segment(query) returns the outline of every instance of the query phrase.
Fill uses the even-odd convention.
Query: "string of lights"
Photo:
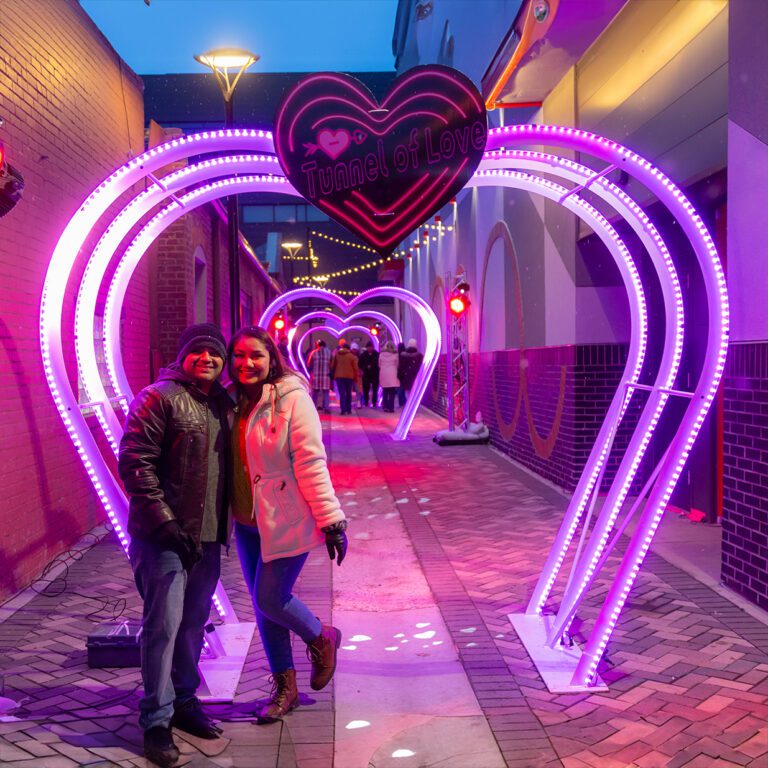
[[[312,229],[309,234],[337,244],[362,250],[373,253],[377,253],[377,251],[369,246],[363,244],[341,239]]]
[[[311,283],[317,281],[324,282],[331,278],[343,276],[359,272],[368,269],[379,266],[390,260],[391,256],[387,258],[381,258],[359,265],[332,272],[309,276],[298,276],[294,277],[294,282],[299,283]]]

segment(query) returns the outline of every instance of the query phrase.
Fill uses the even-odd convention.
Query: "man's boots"
[[[170,768],[178,762],[180,757],[180,752],[173,740],[170,727],[156,726],[148,729],[144,733],[144,752],[147,760],[162,768]]]
[[[290,711],[299,705],[299,695],[296,682],[296,669],[289,669],[282,673],[275,673],[272,678],[273,684],[269,702],[261,708],[257,714],[258,723],[271,723],[278,720]]]
[[[322,690],[332,678],[335,671],[337,659],[337,653],[341,640],[341,632],[337,628],[327,625],[322,625],[320,635],[307,645],[307,655],[312,665],[310,685],[313,690]]]

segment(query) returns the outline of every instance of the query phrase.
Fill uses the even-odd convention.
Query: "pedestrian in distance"
[[[233,504],[237,550],[274,683],[269,700],[257,713],[259,722],[273,722],[298,706],[299,697],[289,632],[294,631],[306,644],[311,666],[310,686],[314,690],[324,689],[334,674],[341,637],[339,629],[323,623],[291,592],[311,550],[324,543],[331,559],[341,565],[347,551],[346,520],[329,477],[320,421],[304,379],[288,369],[269,333],[255,326],[238,330],[228,347],[228,370],[237,394],[238,411],[233,432]]]
[[[375,349],[372,341],[368,341],[365,346],[365,350],[361,354],[358,361],[362,379],[362,392],[363,406],[367,408],[369,401],[369,394],[372,407],[376,407],[378,398],[379,378],[379,353]]]
[[[406,399],[405,390],[401,383],[398,377],[398,382],[397,397],[399,405],[401,408],[405,405]],[[397,351],[398,357],[404,352],[406,348],[404,343],[400,342],[397,346]]]
[[[339,397],[341,415],[350,415],[352,411],[352,392],[359,378],[358,360],[344,339],[340,339],[338,349],[334,352],[331,362],[331,374],[336,383]]]
[[[353,393],[356,397],[352,398],[356,401],[356,408],[360,408],[363,407],[363,400],[361,372],[359,368],[359,359],[361,354],[359,342],[356,336],[350,344],[350,350],[358,360],[358,376],[353,385]]]
[[[322,409],[326,413],[330,413],[330,390],[331,386],[330,369],[331,353],[323,339],[317,341],[315,349],[311,352],[307,362],[307,366],[310,372],[313,400],[318,410]]]
[[[399,380],[397,375],[399,359],[395,346],[392,341],[388,341],[380,353],[378,361],[379,369],[379,381],[383,391],[382,411],[394,414],[395,397],[398,390]]]
[[[417,350],[417,341],[413,338],[409,340],[404,351],[399,354],[399,358],[398,375],[401,386],[404,392],[404,402],[407,401],[419,370],[423,361],[423,354]]]
[[[128,533],[131,537],[129,554],[137,588],[142,598],[141,667],[144,695],[140,702],[140,724],[144,731],[144,748],[147,759],[162,767],[175,765],[181,755],[172,738],[171,726],[205,739],[216,739],[222,731],[202,708],[196,693],[201,681],[197,669],[214,591],[220,576],[220,548],[228,543],[232,526],[228,495],[231,474],[230,427],[235,404],[218,381],[226,359],[225,338],[214,324],[191,325],[180,335],[177,362],[160,371],[156,381],[140,391],[130,406],[119,451],[118,471],[129,499]]]

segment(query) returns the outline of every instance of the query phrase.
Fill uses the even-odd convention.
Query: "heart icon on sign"
[[[322,150],[332,159],[336,159],[349,145],[351,140],[349,132],[345,130],[332,131],[328,129],[323,129],[317,135],[317,143]]]
[[[278,156],[288,179],[306,199],[386,256],[399,242],[444,205],[466,184],[482,158],[487,136],[485,104],[471,81],[458,71],[438,65],[417,67],[396,79],[380,105],[364,85],[350,76],[334,73],[313,74],[299,81],[284,98],[276,118],[275,142]]]

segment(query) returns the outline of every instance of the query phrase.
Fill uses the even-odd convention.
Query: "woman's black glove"
[[[327,526],[321,529],[325,536],[327,549],[331,560],[336,559],[338,565],[340,566],[346,554],[348,544],[346,535],[347,523],[346,519],[329,526]]]
[[[159,544],[164,547],[173,551],[179,556],[182,566],[188,573],[200,558],[195,542],[192,536],[184,531],[176,520],[172,520],[161,526],[158,534]]]

